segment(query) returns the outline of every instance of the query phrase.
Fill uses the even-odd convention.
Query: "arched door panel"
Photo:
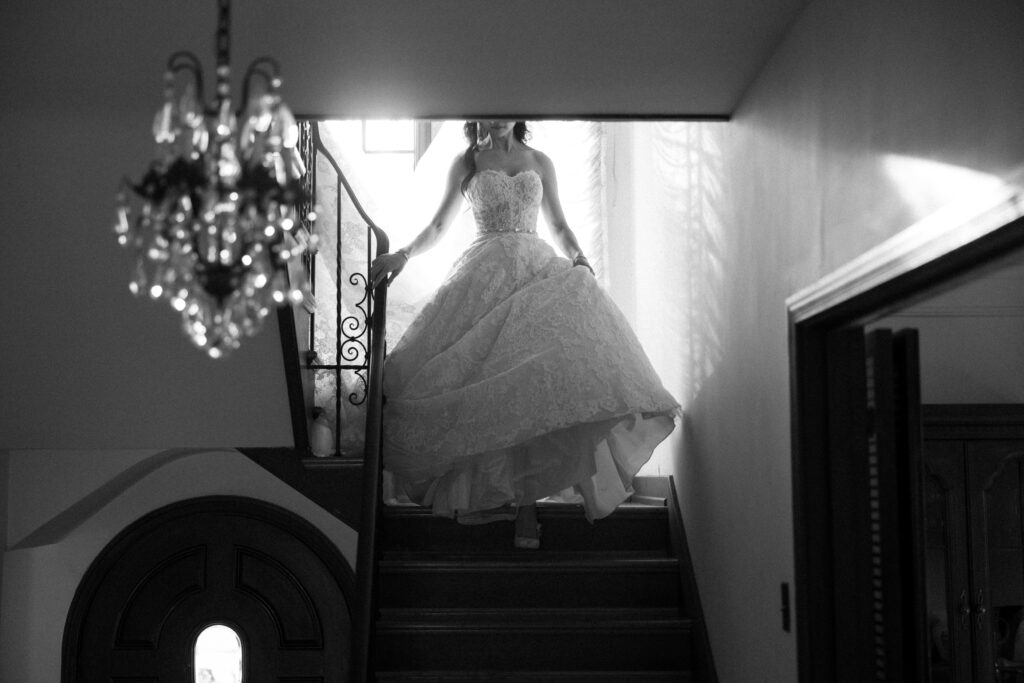
[[[199,632],[215,622],[233,628],[242,642],[245,683],[292,679],[334,681],[346,680],[350,623],[346,597],[351,585],[351,570],[332,544],[300,517],[261,502],[235,498],[213,498],[186,502],[152,513],[120,534],[98,557],[84,579],[73,604],[65,637],[64,681],[79,683],[91,681],[194,681],[193,650]]]

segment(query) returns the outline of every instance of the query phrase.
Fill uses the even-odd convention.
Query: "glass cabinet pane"
[[[926,587],[929,639],[930,683],[945,683],[953,681],[950,622],[958,617],[956,604],[949,604],[950,583],[949,578],[950,531],[951,527],[949,497],[950,492],[938,476],[930,473],[925,478],[926,512]]]
[[[980,546],[984,554],[975,572],[977,577],[984,574],[987,579],[987,600],[980,581],[976,602],[988,609],[987,631],[979,634],[989,640],[986,659],[992,663],[991,679],[1001,683],[1024,683],[1024,564],[1024,523],[1021,506],[1022,454],[1013,452],[1013,448],[1001,448],[997,441],[988,447],[974,450],[971,464],[978,487],[973,493],[981,498],[974,510],[981,511],[982,519],[975,525],[983,540]]]

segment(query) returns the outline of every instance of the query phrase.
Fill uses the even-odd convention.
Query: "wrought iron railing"
[[[334,410],[334,456],[350,458],[354,455],[343,448],[345,430],[358,430],[359,425],[346,424],[346,406],[359,408],[358,414],[365,412],[365,432],[360,440],[362,444],[362,483],[356,575],[356,608],[352,614],[352,681],[365,681],[369,674],[373,618],[376,608],[376,537],[381,502],[383,374],[387,287],[385,282],[372,290],[369,286],[369,268],[373,257],[389,251],[389,241],[385,232],[367,215],[337,161],[323,141],[317,121],[304,121],[302,125],[302,150],[309,170],[317,216],[316,234],[320,236],[320,244],[330,247],[331,254],[319,253],[321,264],[327,256],[333,259],[334,288],[332,292],[317,291],[317,253],[311,253],[306,264],[317,305],[310,307],[306,368],[322,379],[325,372],[334,378],[333,406],[317,406]],[[333,298],[333,359],[325,358],[317,348],[318,315],[324,315],[322,302]],[[365,241],[362,246],[346,244],[343,211],[347,200],[365,226]],[[333,183],[319,175],[323,171],[333,173]],[[333,198],[324,197],[324,191],[333,187]],[[353,379],[354,385],[346,385],[345,376]],[[333,207],[324,206],[327,199],[333,199]],[[333,219],[332,225],[325,225],[325,219]]]
[[[333,326],[319,325],[322,331],[328,327],[333,338],[327,349],[322,334],[318,335],[318,316],[326,315],[322,302],[310,316],[308,353],[306,367],[313,372],[318,394],[332,394],[333,406],[317,406],[331,411],[334,440],[333,455],[342,456],[360,450],[358,436],[345,440],[346,430],[352,430],[354,425],[346,423],[346,407],[364,409],[368,394],[368,372],[374,333],[371,321],[374,303],[368,284],[369,265],[375,253],[383,253],[388,249],[387,236],[367,215],[337,161],[321,137],[318,122],[310,121],[304,124],[309,129],[310,169],[319,222],[316,231],[322,244],[332,248],[332,254],[320,254],[323,262],[332,264],[335,288],[330,292],[317,292],[317,282],[327,279],[317,277],[317,259],[312,256],[309,265],[314,297],[321,301],[333,299]],[[360,241],[346,227],[345,204],[350,204],[365,226],[365,239]],[[333,390],[324,391],[323,386],[328,378],[333,379]],[[333,174],[333,182],[320,176],[325,169]],[[333,190],[333,197],[323,198],[324,190]],[[331,206],[324,206],[326,199],[331,199]],[[328,355],[333,350],[333,360]]]

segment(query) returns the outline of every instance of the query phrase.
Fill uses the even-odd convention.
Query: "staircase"
[[[333,362],[318,357],[313,342],[315,300],[298,309],[280,309],[279,323],[294,437],[293,448],[246,448],[244,454],[359,532],[356,578],[348,606],[352,626],[351,679],[400,682],[537,681],[669,681],[717,683],[679,508],[670,478],[636,478],[636,496],[607,518],[589,525],[578,506],[542,505],[538,514],[544,529],[541,551],[513,551],[513,522],[465,527],[416,508],[381,508],[383,372],[387,302],[386,282],[366,292],[366,271],[342,275],[342,199],[345,195],[366,226],[366,260],[389,251],[388,236],[366,215],[336,160],[322,142],[316,122],[304,121],[299,146],[308,168],[325,172],[307,174],[310,208],[317,205],[317,184],[331,185],[337,229],[335,237],[336,306]],[[352,401],[366,403],[365,448],[358,454],[342,453],[337,433],[333,457],[321,460],[309,457],[315,372],[333,372],[340,387],[341,372],[354,372],[364,381],[365,394]],[[345,281],[358,290],[348,306],[354,315],[342,318]],[[334,405],[335,424],[342,424],[341,395]],[[316,161],[322,156],[331,170]]]
[[[691,568],[668,479],[638,479],[638,487],[667,495],[639,495],[608,517],[590,525],[577,505],[541,504],[538,511],[543,530],[541,551],[512,549],[513,521],[465,527],[419,508],[385,508],[380,525],[379,604],[373,647],[373,664],[377,681],[431,683],[478,681],[655,681],[710,682],[715,680]]]

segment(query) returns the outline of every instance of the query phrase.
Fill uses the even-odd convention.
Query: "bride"
[[[384,372],[384,463],[402,494],[439,514],[470,524],[516,517],[515,547],[539,548],[536,501],[571,488],[581,496],[588,520],[605,517],[629,496],[632,478],[672,429],[680,405],[664,388],[624,317],[593,277],[593,270],[562,214],[554,168],[548,156],[528,146],[525,121],[470,121],[463,126],[469,146],[451,165],[443,198],[434,218],[407,246],[373,260],[371,284],[393,280],[412,257],[432,247],[444,234],[467,198],[472,208],[478,234],[389,355]],[[566,260],[536,233],[537,212],[541,209]]]

